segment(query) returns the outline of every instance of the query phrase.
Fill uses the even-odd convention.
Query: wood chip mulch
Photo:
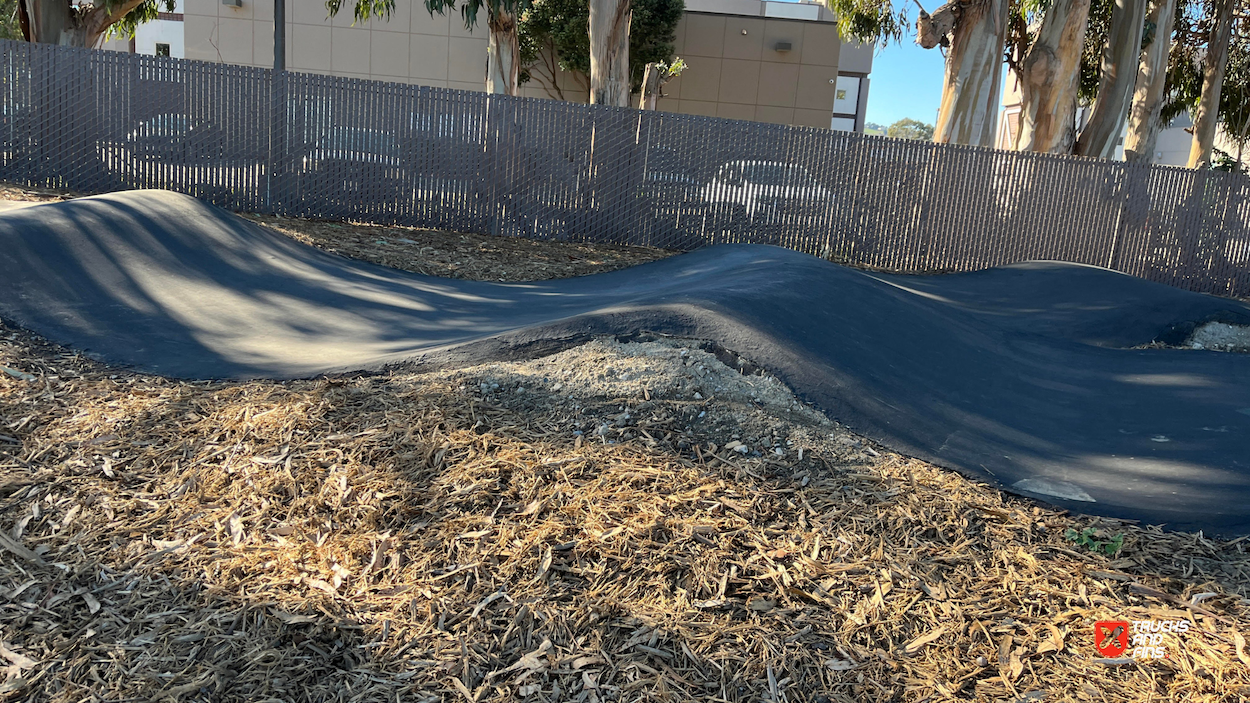
[[[653,398],[628,433],[591,439],[573,433],[532,388],[516,408],[489,401],[466,376],[396,374],[280,383],[177,382],[105,368],[10,327],[0,335],[0,660],[4,701],[772,701],[948,700],[1233,701],[1250,695],[1250,561],[1246,540],[1225,541],[1108,521],[1089,521],[1033,505],[920,462],[884,452],[868,464],[824,449],[782,459],[740,456],[673,425],[671,401]],[[1169,657],[1148,663],[1098,662],[1092,646],[1094,620],[1185,619],[1189,632],[1164,636]],[[1115,557],[1094,553],[1064,537],[1066,528],[1087,526],[1125,541]],[[640,401],[604,398],[600,411]]]
[[[573,277],[625,268],[665,258],[676,252],[652,248],[525,239],[414,228],[245,214],[247,218],[297,240],[341,255],[427,275],[475,280],[518,282]]]

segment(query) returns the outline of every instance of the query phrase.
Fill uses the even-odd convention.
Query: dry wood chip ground
[[[290,382],[179,382],[106,367],[9,326],[0,329],[0,697],[24,701],[736,701],[968,700],[1237,701],[1250,697],[1250,557],[1245,539],[1227,541],[1057,512],[873,445],[793,399],[784,387],[723,351],[688,340],[599,340],[544,359],[422,374],[407,370]],[[1093,647],[1093,622],[1108,619],[1187,620],[1189,632],[1163,636],[1169,657],[1145,663],[1100,663]],[[1073,543],[1064,531],[1089,527],[1102,542],[1122,535],[1124,545],[1112,557]]]

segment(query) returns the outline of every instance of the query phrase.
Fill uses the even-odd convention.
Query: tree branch
[[[953,0],[941,6],[930,15],[921,8],[917,21],[917,34],[916,43],[926,49],[932,49],[938,46],[949,46],[949,41],[948,37],[954,29],[961,13],[961,5],[960,0]]]
[[[133,10],[149,0],[126,0],[120,4],[109,7],[105,5],[96,5],[81,17],[78,25],[83,29],[86,40],[84,45],[92,48],[109,27],[123,18]]]

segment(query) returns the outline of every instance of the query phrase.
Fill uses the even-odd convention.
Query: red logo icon
[[[1099,654],[1108,658],[1115,658],[1121,656],[1128,647],[1129,639],[1129,623],[1125,621],[1097,621],[1094,626],[1094,637],[1095,647]]]

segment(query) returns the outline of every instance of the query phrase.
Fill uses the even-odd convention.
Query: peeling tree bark
[[[658,99],[663,96],[662,90],[664,85],[678,75],[673,72],[665,64],[652,62],[647,64],[645,68],[643,81],[640,89],[639,110],[656,110],[658,106]]]
[[[1106,159],[1114,159],[1117,144],[1122,133],[1136,82],[1141,50],[1141,42],[1146,11],[1146,0],[1115,0],[1107,42],[1103,49],[1098,93],[1089,121],[1079,135],[1075,150],[1077,154]]]
[[[1037,37],[1021,64],[1023,102],[1017,150],[1070,154],[1075,141],[1075,117],[1080,59],[1088,22],[1090,0],[1054,0],[1046,13]]]
[[[663,75],[657,63],[648,63],[645,68],[643,81],[640,91],[639,109],[646,110],[656,110],[663,83]]]
[[[1188,164],[1188,168],[1206,168],[1210,163],[1213,151],[1213,142],[1217,126],[1221,90],[1227,62],[1233,16],[1234,0],[1221,0],[1216,4],[1217,11],[1216,22],[1212,30],[1206,56],[1202,91],[1198,107],[1195,114],[1193,137]]]
[[[515,14],[501,9],[490,11],[488,19],[489,32],[486,93],[517,96],[519,88],[519,70],[520,66],[519,47]]]
[[[20,0],[23,4],[28,30],[27,39],[32,42],[84,47],[96,47],[108,28],[146,0],[127,0],[109,10],[97,5],[76,13],[72,11],[69,0]]]
[[[995,146],[1002,79],[1002,57],[1007,24],[1008,0],[955,0],[940,7],[931,17],[922,11],[917,22],[917,43],[928,50],[938,46],[948,46],[942,99],[933,138],[935,142]]]
[[[1162,129],[1160,115],[1164,100],[1164,92],[1177,0],[1150,0],[1146,21],[1155,26],[1153,39],[1141,52],[1134,93],[1128,119],[1128,128],[1124,145],[1125,161],[1153,163],[1158,136]]]
[[[628,49],[632,9],[630,0],[590,0],[589,27],[589,38],[591,47],[590,102],[594,104],[603,104],[628,107],[630,94]]]

